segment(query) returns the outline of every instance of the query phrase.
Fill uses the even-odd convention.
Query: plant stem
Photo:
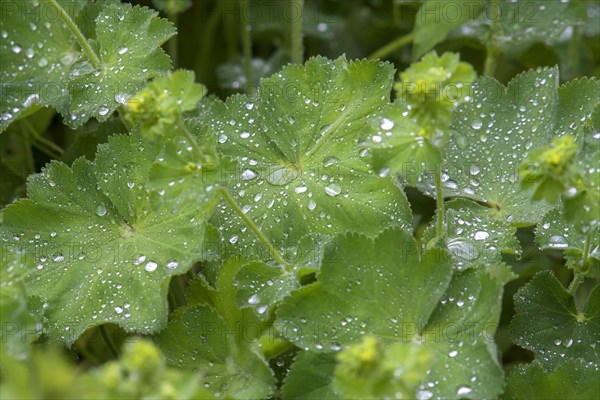
[[[34,136],[36,140],[57,152],[59,156],[63,154],[64,150],[59,146],[53,142],[43,137],[27,119],[23,119],[22,122],[26,129]]]
[[[172,302],[172,308],[174,309],[186,305],[185,288],[185,284],[183,280],[183,275],[179,275],[172,278],[170,289],[170,299]]]
[[[437,216],[436,233],[437,238],[445,241],[444,223],[445,218],[444,201],[442,188],[441,171],[441,166],[439,163],[436,168],[436,172],[435,176],[436,182],[436,202],[437,208],[436,212]]]
[[[204,153],[198,144],[195,138],[190,131],[189,131],[182,118],[180,117],[178,124],[178,127],[183,131],[184,135],[202,162],[206,162],[206,157]]]
[[[88,361],[95,366],[101,365],[100,364],[100,363],[96,356],[91,352],[89,351],[85,345],[76,348],[76,351],[85,357],[85,360]]]
[[[573,279],[569,286],[568,291],[568,293],[574,296],[579,286],[583,281],[584,279],[584,275],[578,271],[575,271],[575,274]]]
[[[249,88],[252,83],[252,49],[251,26],[248,19],[249,5],[248,7],[249,0],[240,0],[241,24],[241,29],[242,43],[244,58],[244,68],[246,80],[246,87]]]
[[[175,35],[168,41],[169,47],[169,53],[173,62],[173,68],[177,70],[177,66],[179,63],[179,46],[178,48],[179,43],[177,39],[180,35]],[[180,17],[175,13],[170,13],[167,15],[177,30],[177,23]]]
[[[291,24],[291,46],[292,64],[303,64],[304,57],[303,36],[302,28],[304,0],[290,0],[291,8],[296,14],[296,18],[292,17],[290,22]]]
[[[494,75],[496,69],[499,53],[499,51],[495,45],[486,45],[487,53],[484,68],[484,75],[490,77]],[[493,0],[492,5],[493,12],[492,19],[492,24],[488,33],[487,43],[490,43],[491,39],[496,29],[498,22],[499,4],[498,0]]]
[[[579,30],[578,26],[573,26],[572,36],[569,45],[569,49],[568,51],[569,55],[568,59],[569,71],[570,76],[578,76],[579,62]]]
[[[239,216],[243,219],[246,224],[254,233],[259,239],[269,250],[277,262],[282,265],[287,265],[286,261],[283,258],[274,247],[269,240],[260,230],[255,224],[243,211],[239,206],[235,200],[231,195],[227,189],[221,187],[219,190],[224,198]]]
[[[496,47],[491,46],[487,47],[487,54],[484,67],[484,75],[487,76],[493,77],[496,69],[499,52]]]
[[[58,4],[56,0],[48,0],[49,4],[56,10],[59,15],[70,29],[79,42],[86,54],[95,69],[99,69],[101,64],[101,60],[100,59],[93,49],[76,24],[71,18],[65,10]]]
[[[168,43],[169,45],[168,49],[173,63],[173,68],[177,70],[178,64],[178,36],[177,34],[170,38]],[[177,29],[178,21],[178,13],[168,13],[168,17],[174,25]]]
[[[205,61],[211,58],[211,52],[216,42],[214,39],[215,33],[222,19],[222,8],[218,3],[214,8],[204,25],[203,31],[201,35],[199,50],[195,59],[195,69],[197,72],[197,78],[201,81],[208,81],[207,71],[209,63]]]
[[[368,56],[369,59],[375,59],[382,58],[403,47],[409,44],[413,41],[414,37],[414,33],[409,33],[408,35],[402,36],[379,49],[375,51],[375,52]]]
[[[107,346],[113,355],[118,358],[119,356],[119,352],[111,337],[106,329],[106,325],[100,325],[99,329],[100,329],[101,334]]]

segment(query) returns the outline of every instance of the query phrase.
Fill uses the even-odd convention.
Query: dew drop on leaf
[[[472,389],[470,387],[466,386],[461,386],[457,388],[457,395],[462,396],[469,395],[472,391]]]
[[[151,272],[155,271],[156,270],[158,266],[156,262],[152,261],[148,261],[145,265],[144,268],[146,271]]]
[[[327,195],[334,197],[340,194],[342,190],[340,186],[337,184],[333,183],[327,186],[326,185],[325,191]]]
[[[106,206],[102,203],[100,203],[96,209],[96,214],[101,217],[105,215],[106,215],[107,211]]]

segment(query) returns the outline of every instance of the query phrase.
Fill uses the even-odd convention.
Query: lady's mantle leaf
[[[411,215],[405,197],[389,178],[381,178],[372,173],[367,154],[357,149],[358,139],[365,127],[368,116],[376,112],[389,103],[389,95],[393,80],[393,67],[376,61],[347,62],[343,57],[333,61],[318,57],[308,61],[305,66],[288,66],[280,73],[262,81],[257,97],[231,96],[225,104],[212,104],[207,113],[198,119],[196,132],[211,126],[212,134],[209,139],[213,141],[222,157],[230,157],[230,167],[223,170],[231,193],[247,215],[256,222],[263,233],[273,240],[288,240],[282,247],[298,244],[299,239],[309,233],[333,234],[355,230],[359,225],[366,235],[375,235],[384,227],[392,225],[410,225]],[[249,232],[239,218],[232,216],[229,206],[217,210],[213,223],[222,231],[225,238],[240,248],[247,245]]]
[[[477,266],[484,267],[502,262],[501,252],[516,253],[520,252],[520,245],[515,235],[517,230],[509,223],[495,217],[496,211],[466,199],[455,199],[445,204],[446,216],[446,246],[455,261],[454,266],[457,270],[462,270]],[[425,232],[422,239],[423,245],[427,245],[436,237],[435,223],[432,223]]]
[[[284,381],[282,388],[282,396],[284,400],[299,399],[312,399],[316,400],[327,399],[336,399],[337,397],[331,385],[334,377],[334,373],[336,362],[334,354],[328,353],[316,353],[308,351],[301,351],[296,357]]]
[[[158,335],[157,339],[170,364],[196,371],[201,375],[206,387],[212,392],[226,398],[240,399],[269,397],[272,393],[275,380],[268,365],[256,347],[266,325],[257,319],[251,309],[239,310],[235,304],[235,287],[232,281],[242,264],[233,259],[222,266],[216,280],[216,288],[213,288],[201,277],[192,282],[188,291],[188,306],[177,312],[165,330]]]
[[[71,31],[48,2],[27,0],[8,4],[2,9],[0,48],[2,95],[0,103],[0,132],[29,107],[37,104],[56,108],[71,127],[77,127],[92,117],[104,122],[118,106],[142,87],[148,77],[166,72],[170,67],[170,60],[159,46],[176,32],[170,22],[157,17],[157,12],[144,7],[113,3],[105,7],[95,4],[85,16],[99,14],[94,20],[79,18],[80,28],[87,34],[95,33],[95,37],[88,37],[100,60],[100,67],[94,68]],[[79,3],[60,1],[75,19],[80,9]]]
[[[529,194],[520,189],[518,168],[528,153],[547,144],[552,137],[569,133],[575,136],[582,130],[583,122],[589,118],[600,98],[598,94],[598,82],[594,80],[583,80],[558,88],[558,68],[545,68],[522,74],[511,81],[506,88],[490,78],[480,78],[473,86],[474,93],[472,101],[462,104],[453,114],[450,139],[445,149],[444,157],[446,164],[443,176],[445,195],[470,197],[475,200],[487,202],[499,210],[499,216],[515,224],[536,224],[550,208],[546,202],[537,202],[533,207]],[[427,192],[433,193],[433,185],[422,185]],[[579,96],[573,96],[572,84],[579,89]]]
[[[554,399],[577,400],[587,400],[597,398],[600,391],[600,382],[598,378],[599,369],[597,365],[591,365],[583,360],[569,360],[561,364],[552,373],[547,374],[538,363],[534,363],[517,366],[508,377],[506,390],[502,398],[508,400],[541,400]]]
[[[598,367],[600,363],[600,285],[592,291],[585,310],[578,311],[574,298],[565,290],[561,284],[550,272],[545,271],[539,273],[527,284],[518,291],[515,296],[515,305],[516,313],[511,325],[511,330],[515,343],[534,352],[537,360],[546,371],[551,371],[566,359],[582,358]]]
[[[463,396],[475,398],[494,397],[499,393],[502,385],[501,371],[494,354],[490,350],[493,346],[492,335],[499,316],[503,285],[506,281],[504,268],[491,268],[487,271],[469,271],[452,277],[451,257],[442,250],[430,250],[420,257],[415,241],[410,234],[395,229],[384,233],[372,242],[362,236],[343,236],[336,247],[331,246],[326,253],[317,283],[305,287],[284,300],[277,313],[276,327],[288,338],[308,351],[321,352],[338,351],[359,340],[366,334],[374,335],[387,342],[401,341],[416,346],[427,346],[435,356],[427,377],[414,389],[432,397],[455,398]]]
[[[47,332],[70,344],[87,328],[107,322],[117,323],[127,330],[148,333],[157,331],[166,324],[167,314],[166,294],[170,276],[184,273],[199,256],[204,233],[203,214],[192,203],[180,208],[176,215],[161,209],[154,209],[144,185],[153,149],[142,147],[136,139],[128,136],[115,136],[99,149],[95,164],[79,158],[71,169],[62,163],[52,163],[41,173],[30,178],[28,185],[29,198],[5,208],[3,226],[22,244],[37,266],[26,280],[27,293],[41,298],[45,303],[48,321]]]

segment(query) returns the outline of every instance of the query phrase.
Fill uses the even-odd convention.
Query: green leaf
[[[558,367],[564,360],[580,358],[592,363],[597,367],[600,361],[600,285],[591,292],[586,308],[578,310],[574,298],[566,291],[558,280],[549,271],[543,271],[534,276],[532,280],[518,291],[515,296],[515,305],[516,313],[511,323],[511,332],[515,343],[534,352],[537,360],[545,371],[551,371]]]
[[[434,353],[434,362],[425,382],[420,386],[418,394],[423,397],[448,398],[469,398],[473,399],[496,398],[501,391],[504,384],[502,369],[498,360],[494,336],[502,308],[503,285],[514,277],[505,265],[491,265],[485,270],[470,270],[455,274],[449,288],[442,298],[421,335],[422,341]]]
[[[312,399],[316,400],[327,399],[334,399],[338,398],[331,385],[336,364],[335,358],[333,354],[321,353],[317,353],[306,351],[299,352],[286,377],[282,386],[282,395],[284,400],[299,399]]]
[[[241,399],[254,398],[267,398],[272,392],[275,381],[269,366],[260,353],[258,346],[260,337],[266,326],[256,318],[251,310],[239,310],[235,304],[235,289],[233,279],[241,266],[239,262],[232,260],[222,266],[216,282],[216,288],[212,288],[202,277],[192,282],[188,291],[188,306],[178,311],[170,322],[166,329],[157,336],[157,341],[167,357],[170,364],[195,371],[201,374],[206,387],[213,393],[218,393],[227,398]]]
[[[502,262],[501,252],[514,253],[520,253],[520,246],[516,236],[516,229],[509,223],[498,219],[494,209],[480,205],[467,199],[454,199],[445,204],[446,240],[447,249],[454,260],[454,266],[458,271],[473,267],[484,267]],[[425,232],[422,238],[422,243],[427,244],[436,239],[435,223],[432,223]]]
[[[479,40],[488,46],[497,48],[504,52],[517,53],[523,51],[536,42],[540,42],[550,46],[558,42],[567,28],[583,24],[586,19],[586,11],[579,2],[563,2],[555,1],[533,2],[525,0],[516,1],[510,0],[488,0],[483,12],[477,19],[467,23],[462,32]]]
[[[392,65],[374,61],[347,62],[343,57],[331,62],[319,56],[308,61],[305,66],[287,66],[282,72],[262,81],[262,88],[255,97],[237,95],[229,97],[226,103],[210,102],[206,112],[196,120],[195,132],[210,129],[212,133],[207,139],[213,142],[222,158],[229,158],[222,170],[227,185],[236,201],[267,237],[296,245],[308,233],[334,234],[340,232],[360,230],[372,236],[386,226],[395,225],[410,226],[411,217],[407,201],[402,191],[388,178],[381,178],[373,174],[367,159],[363,158],[356,147],[368,115],[378,111],[387,104],[393,75]],[[237,254],[256,242],[240,218],[232,216],[230,207],[220,207],[212,221]]]
[[[545,68],[526,72],[516,77],[505,88],[493,79],[481,78],[473,84],[474,95],[472,101],[461,104],[453,115],[450,139],[444,150],[445,172],[442,177],[445,196],[460,196],[487,203],[498,209],[498,217],[517,225],[527,225],[539,222],[544,214],[550,210],[550,206],[544,202],[537,202],[534,207],[528,194],[520,189],[518,175],[518,168],[528,152],[539,148],[548,143],[553,136],[560,134],[577,134],[582,128],[582,122],[588,118],[599,100],[588,98],[588,90],[580,97],[574,97],[568,86],[558,87],[558,69]],[[433,193],[434,185],[429,183],[420,187],[428,193]],[[596,81],[589,81],[591,87],[596,85]],[[563,106],[572,101],[575,105]]]
[[[421,326],[425,324],[450,281],[451,267],[447,253],[432,249],[420,257],[416,242],[409,233],[398,230],[388,230],[372,241],[360,235],[349,235],[341,237],[336,245],[328,246],[317,283],[305,287],[286,299],[277,312],[278,319],[275,324],[283,334],[303,348],[313,350],[330,351],[360,338],[360,332],[368,332],[384,338],[397,337],[399,323],[408,322]],[[431,290],[426,298],[417,295],[422,287],[427,287]],[[294,327],[301,328],[298,332],[293,331]]]
[[[598,228],[588,228],[586,233],[578,226],[565,220],[563,206],[551,211],[545,215],[540,225],[536,226],[536,243],[543,249],[560,249],[565,251],[565,255],[568,261],[567,266],[578,269],[582,272],[586,272],[591,271],[592,258],[596,260],[596,264],[600,259],[600,237],[598,234]]]
[[[455,276],[451,282],[452,273],[449,255],[441,250],[430,250],[420,257],[414,240],[409,234],[390,229],[372,242],[363,237],[352,235],[342,237],[335,248],[330,247],[326,254],[317,282],[303,288],[284,300],[277,312],[276,328],[285,336],[304,349],[315,352],[329,352],[338,351],[357,341],[365,334],[374,335],[387,342],[412,342],[432,350],[434,357],[431,370],[415,391],[422,391],[421,395],[448,398],[468,397],[477,398],[498,396],[502,386],[501,370],[496,359],[492,337],[499,317],[503,285],[510,276],[505,267],[491,267],[485,271],[471,270]],[[427,296],[418,295],[427,287]]]
[[[421,6],[415,17],[414,36],[414,42],[412,52],[412,59],[416,60],[439,43],[445,40],[449,32],[453,29],[460,26],[470,20],[477,18],[481,14],[482,8],[481,0],[460,0],[449,3],[443,0],[427,0]]]
[[[412,119],[407,117],[409,111],[404,103],[398,101],[380,113],[380,117],[372,119],[368,131],[370,135],[368,145],[373,155],[373,166],[380,176],[387,176],[390,172],[397,174],[409,184],[414,185],[418,183],[423,171],[434,171],[435,166],[441,162],[440,150],[435,144],[435,138],[429,136],[421,126]]]
[[[558,366],[550,375],[537,363],[521,365],[515,368],[508,377],[506,390],[502,398],[506,399],[541,400],[549,399],[564,400],[586,400],[596,398],[600,390],[600,383],[597,378],[598,374],[598,366],[586,363],[583,359],[566,361]]]
[[[300,282],[305,277],[321,268],[325,247],[329,242],[328,238],[318,235],[310,235],[302,238],[298,246],[289,246],[283,256],[292,263],[288,267],[268,265],[262,262],[256,262],[245,265],[241,268],[235,279],[235,284],[238,289],[237,294],[237,303],[240,308],[248,307],[253,309],[261,319],[267,319],[271,316],[267,311],[271,309],[294,291],[300,288]]]
[[[30,352],[30,345],[41,333],[41,316],[32,313],[38,305],[33,299],[27,298],[23,281],[28,271],[36,266],[24,251],[23,245],[13,239],[11,244],[8,239],[9,245],[4,244],[0,256],[0,324],[2,328],[0,332],[0,354],[4,357],[9,356],[18,359],[24,359],[28,357]],[[0,232],[3,238],[6,233],[2,228]]]
[[[157,17],[158,13],[145,7],[133,7],[128,4],[112,4],[101,11],[96,20],[96,42],[99,49],[98,54],[101,60],[101,68],[94,67],[86,62],[80,66],[72,81],[71,114],[72,126],[80,125],[92,116],[102,121],[129,97],[143,87],[147,78],[164,73],[171,68],[171,61],[160,47],[168,39],[175,34],[175,29],[169,21]]]
[[[74,128],[83,124],[92,117],[104,122],[118,106],[142,87],[148,77],[166,72],[170,67],[170,60],[159,46],[176,32],[171,23],[157,17],[157,13],[147,8],[111,2],[90,8],[92,16],[101,8],[96,19],[76,18],[81,9],[78,3],[59,1],[70,13],[70,17],[86,24],[80,27],[83,32],[96,35],[88,38],[100,59],[100,65],[94,66],[72,32],[48,2],[28,1],[14,5],[19,17],[3,14],[1,29],[3,38],[0,47],[0,58],[2,62],[2,90],[4,94],[0,103],[0,132],[4,129],[28,108],[35,105],[54,107],[63,115],[65,123]]]
[[[218,165],[215,153],[205,149],[201,158],[191,142],[182,133],[180,127],[173,127],[157,125],[154,127],[161,127],[161,133],[166,136],[175,136],[171,139],[164,140],[155,162],[150,167],[147,186],[157,200],[161,202],[174,212],[178,212],[180,208],[191,203],[204,204],[207,211],[205,216],[209,217],[218,200],[216,185],[218,181]]]
[[[116,323],[128,331],[154,333],[165,325],[167,317],[166,296],[170,277],[187,271],[195,260],[199,259],[204,232],[204,214],[197,204],[189,204],[173,214],[151,203],[145,185],[149,163],[155,151],[150,146],[144,147],[137,138],[126,136],[112,136],[106,145],[100,146],[95,164],[81,158],[74,162],[72,169],[61,163],[52,162],[40,174],[32,176],[28,183],[28,197],[4,209],[3,226],[23,243],[27,243],[37,268],[27,277],[26,288],[29,295],[38,296],[46,303],[47,331],[50,336],[70,344],[87,328],[107,322]]]

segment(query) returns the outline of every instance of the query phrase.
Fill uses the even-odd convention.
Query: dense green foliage
[[[0,100],[0,398],[360,399],[589,399],[600,397],[600,86],[599,80],[600,4],[594,0],[312,1],[213,0],[3,0],[0,18],[1,95]]]

